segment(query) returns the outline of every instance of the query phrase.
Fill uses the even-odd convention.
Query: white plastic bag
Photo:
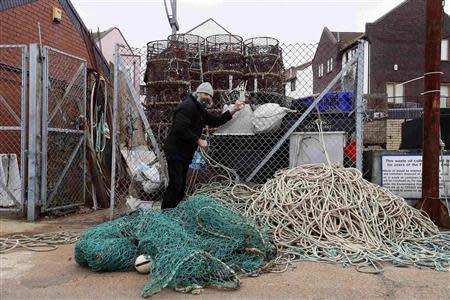
[[[156,156],[153,151],[149,150],[146,146],[138,146],[130,150],[125,148],[121,149],[122,154],[126,162],[129,169],[134,180],[142,184],[144,191],[148,193],[153,193],[159,190],[163,183],[164,176],[162,173],[162,169],[160,163],[156,162]]]
[[[130,195],[126,197],[126,203],[130,211],[134,211],[138,209],[151,210],[160,210],[161,208],[161,202],[159,201],[143,201]]]
[[[10,207],[15,205],[14,200],[9,196],[13,196],[16,200],[16,201],[20,201],[21,182],[20,177],[20,173],[18,165],[18,160],[16,154],[0,153],[0,180],[10,193],[0,186],[0,207]]]
[[[159,163],[155,163],[147,168],[141,172],[140,173],[144,180],[143,184],[143,188],[146,193],[152,193],[157,192],[160,188],[162,184],[162,182],[160,172],[161,168]]]
[[[217,129],[216,134],[221,134],[225,135],[227,134],[231,135],[235,134],[244,135],[253,135],[253,127],[252,123],[253,119],[253,113],[252,109],[249,105],[245,105],[242,109],[234,114],[232,119]],[[224,105],[224,112],[230,109],[234,105]]]
[[[278,104],[274,103],[269,103],[259,106],[254,112],[254,118],[252,122],[254,127],[254,133],[265,133],[279,129],[283,118],[289,112],[295,112],[295,110],[291,110],[287,108],[282,107]]]

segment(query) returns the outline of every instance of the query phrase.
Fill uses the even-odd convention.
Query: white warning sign
[[[409,199],[417,199],[422,197],[421,193],[422,179],[422,155],[382,155],[382,186],[388,189],[396,195]],[[440,156],[440,193],[441,197],[445,195],[450,196],[450,155]]]

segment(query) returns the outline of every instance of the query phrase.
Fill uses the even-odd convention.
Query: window
[[[447,39],[441,41],[441,59],[442,61],[446,61],[449,60],[449,40]]]
[[[352,50],[348,50],[344,53],[342,61],[342,66],[343,66],[351,60],[356,53],[356,49],[350,49]]]
[[[318,70],[318,76],[319,78],[323,76],[323,66],[324,68],[323,64],[320,64]]]
[[[291,79],[290,82],[290,89],[291,91],[295,91],[296,89],[296,79]]]
[[[440,90],[440,96],[441,94],[440,103],[440,107],[442,108],[446,108],[450,107],[449,92],[449,84],[444,84],[446,85],[441,85]]]
[[[333,58],[329,58],[331,59],[327,60],[327,73],[328,73],[332,72],[333,68]]]
[[[403,85],[399,85],[396,83],[387,83],[386,86],[386,91],[388,103],[392,103],[399,104],[404,102],[404,87]]]

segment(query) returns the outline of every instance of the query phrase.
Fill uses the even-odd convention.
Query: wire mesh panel
[[[202,80],[211,82],[215,91],[214,104],[209,109],[210,113],[220,114],[231,107],[243,94],[236,88],[244,86],[247,103],[242,111],[236,113],[230,122],[218,128],[208,128],[203,132],[209,143],[207,155],[220,165],[233,169],[240,180],[255,183],[265,182],[281,169],[309,163],[335,163],[350,167],[356,167],[356,115],[358,86],[364,82],[357,65],[357,55],[346,61],[342,58],[346,51],[356,51],[359,42],[354,42],[348,50],[342,51],[335,45],[301,44],[285,45],[272,38],[256,38],[247,40],[244,45],[240,37],[225,35],[206,38],[206,55],[200,57],[199,65],[204,76]],[[133,63],[130,55],[124,55],[125,48],[121,46],[115,88],[118,93],[116,163],[117,169],[114,186],[116,207],[144,205],[142,201],[149,200],[153,201],[160,200],[168,180],[164,167],[163,146],[171,125],[173,109],[184,99],[177,90],[176,80],[168,80],[159,88],[166,93],[157,93],[149,88],[149,66],[148,61],[155,58],[157,54],[149,54],[149,49],[132,49],[134,55],[141,58],[141,70],[134,69],[135,75],[126,72]],[[196,153],[188,173],[188,195],[200,184],[219,179],[222,170],[207,163]],[[179,46],[187,43],[183,36],[172,36],[162,45],[167,48],[172,38]],[[130,78],[141,77],[141,88],[132,85]],[[139,106],[143,109],[146,119],[140,117]],[[192,49],[185,45],[183,49]]]
[[[0,210],[4,210],[17,211],[21,210],[24,202],[24,196],[26,154],[25,156],[26,144],[26,81],[27,77],[26,60],[26,46],[16,45],[0,45]]]
[[[249,103],[247,110],[236,114],[232,121],[234,125],[221,128],[210,137],[208,153],[213,160],[236,171],[241,180],[262,183],[273,176],[280,169],[308,163],[336,163],[349,167],[356,167],[356,144],[355,99],[357,82],[343,79],[351,76],[356,77],[356,58],[347,65],[338,59],[338,49],[334,46],[308,44],[278,45],[276,41],[262,38],[261,40],[251,39],[246,44],[246,53],[261,54],[258,60],[260,67],[264,65],[264,56],[278,55],[280,60],[277,68],[271,67],[277,59],[273,57],[271,66],[267,65],[273,76],[268,82],[273,85],[261,90],[255,86],[264,86],[264,81],[261,77],[247,83]],[[280,72],[282,88],[278,88],[274,85],[276,73],[274,69]],[[311,111],[310,105],[315,105],[318,100],[317,106]],[[250,118],[252,122],[245,122]],[[248,68],[254,68],[253,64]]]
[[[113,201],[111,209],[119,212],[127,207],[138,207],[143,200],[159,200],[165,185],[164,164],[161,159],[160,147],[165,138],[167,129],[170,123],[170,115],[174,107],[179,101],[179,95],[174,95],[184,91],[185,86],[180,87],[184,90],[179,92],[180,84],[172,84],[171,78],[166,78],[165,82],[160,82],[157,91],[152,90],[146,77],[151,67],[148,62],[153,60],[154,54],[149,54],[148,49],[131,48],[124,46],[117,46],[114,73],[114,84],[115,102],[113,126],[113,147],[114,157],[113,161],[115,168],[112,179]],[[135,66],[131,70],[130,66]]]
[[[42,153],[42,179],[41,206],[43,211],[56,210],[80,205],[85,203],[86,172],[85,137],[86,97],[86,61],[55,49],[48,47],[44,47],[44,55],[45,59],[43,80]]]

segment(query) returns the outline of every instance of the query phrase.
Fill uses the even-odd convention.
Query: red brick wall
[[[318,48],[316,53],[312,64],[313,74],[313,93],[319,93],[323,91],[333,79],[340,71],[342,67],[342,56],[340,55],[338,46],[329,36],[324,30],[322,33],[319,43]],[[333,58],[333,68],[331,72],[327,72],[327,61],[331,58]],[[323,64],[323,75],[324,76],[320,77],[318,75],[319,64]],[[335,85],[331,90],[339,90],[338,86]]]
[[[62,8],[58,0],[39,0],[31,3],[2,11],[0,11],[0,44],[22,44],[39,43],[38,28],[38,22],[40,22],[42,40],[42,44],[53,47],[84,59],[88,61],[88,68],[92,66],[88,54],[84,41],[81,35],[72,23],[64,10],[62,10],[62,19],[61,23],[56,23],[52,21],[52,12],[54,7]]]
[[[394,82],[401,83],[418,77],[423,75],[425,67],[426,16],[426,0],[412,0],[403,4],[385,16],[376,23],[366,23],[366,36],[370,43],[370,48],[369,52],[370,60],[370,93],[386,93],[386,82]],[[424,91],[424,80],[418,80],[404,86],[404,94],[406,102],[415,102],[422,103],[422,98],[419,94]],[[441,64],[441,69],[444,73],[442,76],[442,82],[450,82],[450,61],[443,61]],[[446,37],[450,35],[450,19],[448,15],[444,14],[444,20],[442,30],[442,36]],[[393,65],[398,64],[398,71],[394,71]]]
[[[62,9],[62,19],[61,23],[56,23],[52,21],[52,15],[53,7],[62,8],[58,0],[38,0],[29,4],[23,5],[10,9],[0,11],[0,44],[21,44],[28,45],[31,43],[39,43],[38,28],[38,23],[40,21],[42,44],[55,48],[79,57],[88,61],[88,68],[93,65],[89,60],[89,58],[85,43],[80,33],[72,23],[65,11]],[[20,71],[16,72],[0,67],[0,94],[20,118],[21,106],[21,82]],[[0,153],[16,153],[20,161],[20,132],[16,131],[0,131]],[[16,50],[8,50],[2,49],[0,52],[0,63],[20,69],[21,67],[21,61],[20,52]],[[12,116],[0,102],[0,126],[21,126],[12,117]],[[66,77],[73,74],[66,74],[62,71],[58,72],[58,75],[53,75],[51,68],[50,75],[60,80],[69,80]],[[70,68],[74,62],[66,63],[71,59],[65,59],[66,67]]]

